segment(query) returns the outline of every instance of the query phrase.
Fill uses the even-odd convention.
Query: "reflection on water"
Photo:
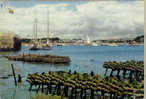
[[[58,55],[69,56],[71,59],[71,63],[66,65],[62,65],[44,64],[38,64],[21,62],[9,61],[8,60],[4,58],[0,58],[0,76],[6,76],[12,74],[12,72],[10,64],[13,63],[15,68],[16,76],[16,78],[18,74],[21,74],[23,83],[23,87],[22,85],[18,87],[15,88],[14,84],[14,80],[12,76],[11,76],[7,79],[0,79],[0,95],[2,99],[29,99],[31,94],[35,94],[33,92],[29,92],[28,90],[29,86],[27,82],[25,81],[25,77],[26,77],[28,73],[42,72],[55,71],[67,71],[72,70],[72,72],[76,70],[78,72],[85,73],[89,73],[92,71],[97,74],[103,75],[105,70],[104,69],[102,66],[105,60],[106,61],[112,60],[119,61],[124,61],[133,59],[136,60],[144,60],[144,46],[134,46],[136,47],[126,46],[113,47],[103,46],[96,47],[92,46],[61,46],[57,47],[53,47],[53,49],[49,51],[29,51],[27,47],[23,47],[21,51],[20,52],[12,53],[14,52],[6,53],[0,53],[0,55],[15,54],[25,53],[42,54],[49,54]]]

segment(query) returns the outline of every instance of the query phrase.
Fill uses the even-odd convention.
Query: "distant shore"
[[[125,45],[130,46],[136,46],[145,45],[142,43],[129,44],[127,43],[89,43],[91,44],[85,43],[50,43],[50,45],[55,46],[114,46],[112,47],[121,46],[127,46]],[[31,46],[34,44],[30,43],[22,43],[23,46]]]

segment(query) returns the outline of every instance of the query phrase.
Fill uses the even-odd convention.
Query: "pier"
[[[83,73],[85,74],[76,73],[78,72],[71,73],[71,71],[67,72],[59,71],[50,71],[47,73],[42,73],[40,74],[36,73],[32,74],[28,74],[26,81],[29,82],[30,86],[29,91],[35,90],[36,92],[41,91],[42,93],[55,95],[63,97],[67,97],[69,99],[94,99],[96,96],[96,99],[122,99],[125,97],[129,99],[137,94],[133,93],[136,91],[134,90],[141,90],[142,92],[144,91],[143,84],[139,88],[135,88],[136,85],[132,85],[129,83],[125,83],[127,82],[123,80],[121,81],[115,78],[111,77],[101,77],[98,75],[94,75],[93,71],[91,74]],[[138,97],[143,97],[143,94],[140,94],[142,95]]]
[[[114,71],[115,72],[117,73],[116,76],[118,79],[121,79],[121,77],[124,79],[128,79],[132,82],[133,80],[137,80],[138,81],[144,80],[144,62],[142,61],[138,61],[130,60],[132,61],[118,62],[114,61],[104,62],[104,65],[103,66],[106,70],[104,75],[107,76],[108,69],[109,70],[111,71],[109,76],[113,76]]]
[[[70,59],[68,56],[62,56],[48,55],[43,55],[29,54],[19,54],[21,55],[12,56],[8,56],[6,57],[10,60],[19,61],[29,62],[44,63],[59,64],[66,64],[70,63],[71,60]]]

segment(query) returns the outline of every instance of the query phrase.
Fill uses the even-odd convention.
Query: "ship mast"
[[[47,16],[47,39],[48,37],[47,41],[47,45],[49,43],[50,31],[50,26],[49,28],[50,24],[50,19],[49,21],[50,15],[49,11],[48,9]]]
[[[38,25],[37,27],[38,21],[36,13],[36,9],[34,12],[34,18],[35,16],[34,21],[34,28],[33,26],[34,37],[35,43],[37,40],[37,31]]]
[[[34,20],[34,40],[37,41],[37,25],[38,21],[36,17]]]

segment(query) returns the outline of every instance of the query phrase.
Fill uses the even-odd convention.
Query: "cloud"
[[[47,36],[46,26],[47,22],[48,10],[49,8],[49,15],[50,31],[56,36],[64,38],[84,38],[89,35],[90,39],[103,39],[116,38],[135,37],[135,36],[144,34],[144,3],[143,1],[123,2],[112,1],[108,2],[101,1],[99,2],[89,2],[81,4],[76,3],[76,2],[69,3],[63,2],[65,3],[47,4],[39,4],[39,3],[30,7],[14,7],[12,8],[16,11],[14,15],[5,15],[5,16],[0,14],[0,30],[3,31],[11,31],[23,37],[33,37],[33,25],[35,16],[37,16],[39,22],[38,25],[38,37],[42,37]]]

